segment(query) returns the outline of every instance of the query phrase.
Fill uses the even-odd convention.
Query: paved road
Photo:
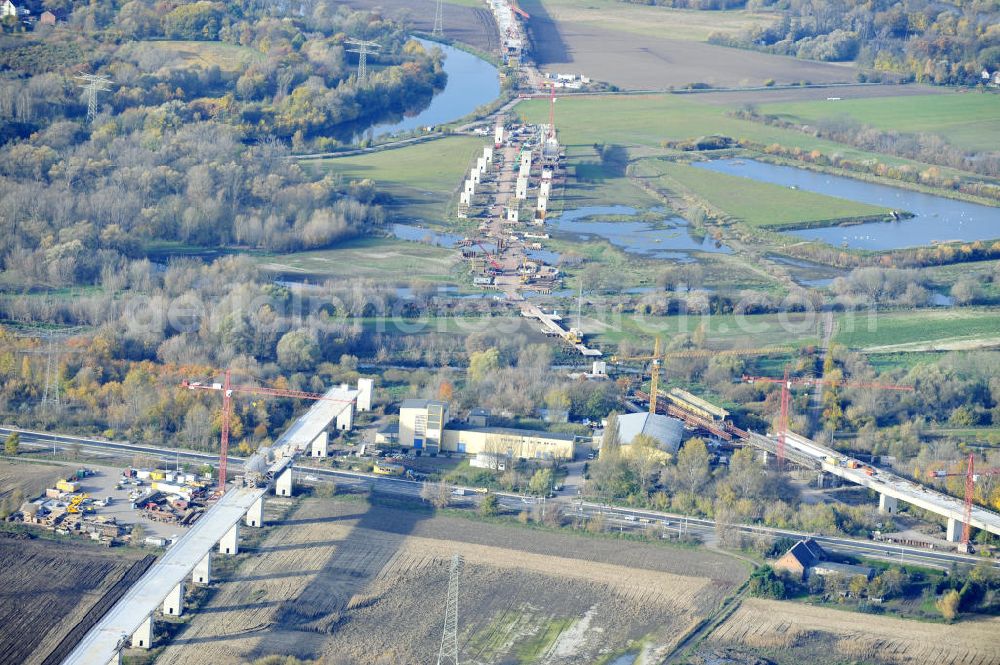
[[[814,537],[824,548],[834,552],[948,569],[954,564],[973,565],[984,560],[980,557],[953,552],[903,546],[853,538],[812,534],[786,529],[774,529],[762,525],[729,525],[745,533],[794,538]],[[567,492],[548,501],[547,505],[558,504],[568,513],[590,518],[600,515],[611,525],[620,529],[639,531],[652,527],[676,533],[690,533],[707,542],[714,541],[717,529],[716,521],[657,511],[622,508],[585,501]],[[133,444],[19,430],[23,445],[65,449],[77,444],[84,450],[107,451],[112,450],[127,454],[139,453],[170,461],[177,459],[202,463],[218,461],[212,454]],[[418,500],[423,483],[400,478],[384,477],[358,472],[300,465],[294,467],[297,482],[309,484],[329,479],[345,486],[396,494]],[[496,492],[500,503],[506,510],[517,511],[531,508],[540,500],[511,493]],[[472,488],[466,488],[467,495],[461,498],[455,497],[456,503],[472,506],[481,498]],[[243,458],[230,457],[229,465],[242,466]],[[0,427],[0,434],[6,435],[13,429]],[[1000,569],[1000,562],[993,564]]]

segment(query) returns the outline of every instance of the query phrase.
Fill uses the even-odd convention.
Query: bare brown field
[[[541,0],[524,0],[521,4],[533,17],[527,22],[533,45],[532,56],[543,71],[580,73],[597,80],[611,83],[624,89],[659,90],[695,83],[705,83],[718,87],[762,85],[769,78],[780,84],[807,81],[814,83],[853,82],[856,71],[853,66],[817,62],[723,47],[692,40],[666,38],[654,34],[609,28],[600,24],[570,20],[571,12],[561,13],[566,18],[552,18]]]
[[[711,635],[710,641],[717,645],[739,645],[768,652],[787,654],[792,662],[864,662],[897,665],[987,665],[1000,662],[1000,619],[969,620],[950,625],[925,623],[810,606],[799,603],[749,599]]]
[[[361,503],[307,500],[242,562],[232,579],[222,584],[210,602],[171,643],[157,662],[170,665],[202,663],[235,663],[275,653],[322,659],[327,663],[432,662],[439,646],[450,559],[457,552],[466,560],[459,616],[459,638],[463,663],[513,662],[567,664],[594,661],[642,640],[651,656],[664,654],[746,577],[746,567],[730,558],[710,552],[583,537],[377,507]]]
[[[0,533],[0,565],[4,582],[0,607],[0,665],[42,664],[64,638],[122,578],[140,558],[136,552],[125,550],[103,550],[81,544],[16,538]]]
[[[0,465],[0,498],[6,497],[17,488],[26,499],[41,494],[47,486],[51,486],[61,476],[69,473],[75,469],[68,466],[49,464],[39,464],[7,460],[4,460]],[[11,508],[16,509],[21,506],[14,506]]]
[[[461,42],[487,53],[495,53],[499,48],[499,34],[489,11],[483,6],[477,6],[472,3],[454,4],[446,2],[443,11],[443,28],[445,36],[449,39]],[[346,4],[356,9],[379,10],[386,16],[398,19],[407,19],[416,30],[429,34],[434,28],[435,0],[346,0]]]

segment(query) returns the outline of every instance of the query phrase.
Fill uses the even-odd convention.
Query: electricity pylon
[[[92,74],[80,74],[75,77],[77,80],[86,81],[79,86],[87,90],[88,108],[87,118],[88,122],[93,122],[97,112],[97,93],[100,91],[106,91],[110,90],[109,85],[111,81],[108,77]]]
[[[443,0],[436,0],[436,7],[434,25],[432,35],[436,37],[443,37]]]
[[[364,82],[368,76],[367,67],[367,54],[376,52],[381,46],[376,42],[350,38],[345,40],[345,43],[359,47],[355,49],[347,49],[348,52],[359,53],[358,82]]]
[[[53,409],[58,409],[60,404],[59,387],[59,359],[57,356],[53,364],[54,347],[52,339],[50,337],[46,354],[45,385],[41,404],[42,410]]]
[[[447,602],[443,632],[437,665],[458,665],[458,642],[457,638],[458,612],[458,605],[461,577],[464,566],[464,558],[456,553],[452,558],[449,580]]]

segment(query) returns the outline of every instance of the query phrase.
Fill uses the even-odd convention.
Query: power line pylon
[[[92,74],[79,74],[74,78],[86,82],[79,86],[87,90],[88,108],[87,118],[88,122],[93,122],[97,112],[97,93],[100,91],[106,91],[110,90],[109,85],[111,81],[108,77]]]
[[[443,0],[436,0],[436,5],[434,25],[432,35],[436,37],[443,37]]]
[[[345,40],[346,43],[358,47],[354,49],[347,49],[347,52],[358,53],[359,57],[358,80],[360,84],[368,78],[367,63],[367,54],[376,52],[381,46],[376,42],[350,38]]]
[[[59,361],[58,356],[53,365],[54,345],[50,337],[46,357],[45,384],[41,405],[42,410],[54,410],[58,409],[60,403],[59,386]]]
[[[437,665],[458,665],[458,641],[457,637],[458,613],[458,605],[461,577],[464,566],[464,558],[456,553],[452,558],[448,588],[448,593],[443,632]]]

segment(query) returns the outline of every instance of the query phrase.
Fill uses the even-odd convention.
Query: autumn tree
[[[5,453],[10,456],[14,456],[19,453],[20,437],[18,432],[13,432],[6,438],[5,445]]]

